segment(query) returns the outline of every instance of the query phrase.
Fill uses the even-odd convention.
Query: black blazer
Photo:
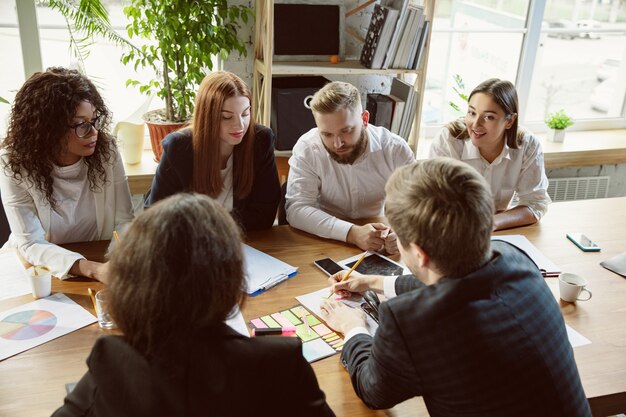
[[[375,336],[357,335],[346,342],[342,354],[342,360],[349,371],[356,394],[371,408],[388,408],[413,396],[422,396],[431,416],[519,417],[536,416],[592,416],[580,379],[559,306],[536,266],[526,255],[505,242],[492,242],[492,259],[480,269],[460,279],[443,278],[434,285],[426,286],[411,276],[400,277],[396,282],[397,296],[380,305],[380,326]]]
[[[106,336],[98,339],[87,361],[89,369],[74,389],[65,399],[64,405],[54,413],[53,417],[92,416],[140,417],[145,416],[251,416],[257,415],[286,416],[335,416],[327,404],[311,367],[301,354],[301,344],[297,338],[279,337],[246,338],[223,324],[215,328],[204,329],[192,340],[177,341],[176,345],[169,347],[161,360],[148,361],[119,336]]]
[[[274,135],[271,129],[257,124],[255,137],[253,162],[254,166],[252,192],[244,199],[234,199],[232,215],[244,229],[248,231],[268,228],[272,226],[277,213],[277,209],[281,196],[281,192],[274,155]],[[162,199],[179,192],[191,191],[193,167],[193,153],[191,129],[185,129],[167,135],[163,141],[163,153],[159,164],[149,193],[146,198],[145,205],[149,206]],[[241,162],[235,157],[233,161],[233,170]]]

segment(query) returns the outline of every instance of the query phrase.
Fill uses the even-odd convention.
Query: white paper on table
[[[566,328],[568,339],[573,348],[584,345],[591,344],[592,342],[581,334],[566,324]]]
[[[277,284],[287,279],[297,273],[298,268],[290,265],[265,253],[243,243],[244,259],[246,277],[247,293],[251,294],[268,289]]]
[[[57,293],[49,296],[0,313],[0,360],[4,359],[84,327],[97,321],[96,317],[62,293]]]
[[[236,312],[231,318],[227,319],[225,323],[234,330],[239,333],[247,337],[251,337],[242,314],[238,307],[236,307]]]
[[[25,270],[16,253],[11,251],[6,253],[0,254],[0,300],[14,297],[30,293],[31,291],[29,280]]]
[[[562,270],[548,258],[523,235],[499,235],[490,237],[492,241],[499,240],[507,242],[517,247],[526,253],[533,261],[544,275],[548,274],[549,275],[559,274]]]
[[[320,319],[322,318],[320,305],[323,300],[325,300],[329,293],[329,289],[324,287],[323,289],[307,294],[295,297],[305,308],[317,315]],[[342,302],[352,308],[359,308],[364,301],[361,296],[355,296],[348,298],[342,298],[337,295],[333,295],[332,298]],[[378,325],[372,318],[366,315],[366,328],[370,335],[374,335]]]

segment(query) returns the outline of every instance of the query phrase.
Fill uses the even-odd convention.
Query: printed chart
[[[49,296],[14,308],[0,313],[0,361],[4,359],[52,340],[93,323],[97,321],[95,317],[71,299],[61,293],[56,293]]]
[[[303,341],[303,354],[306,359],[311,362],[330,356],[342,350],[344,343],[343,338],[338,334],[329,328],[307,309],[300,305],[285,310],[250,320],[250,322],[254,328],[283,327],[296,327],[296,335]],[[308,329],[303,319],[305,318],[309,323]]]
[[[57,317],[49,311],[43,310],[27,310],[9,315],[0,321],[0,338],[8,340],[27,340],[41,336],[51,331],[57,325]]]

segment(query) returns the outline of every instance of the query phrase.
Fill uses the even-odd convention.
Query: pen
[[[116,243],[120,243],[119,235],[118,235],[117,231],[114,230],[113,233],[114,238],[116,242]]]
[[[368,252],[366,250],[358,260],[352,267],[342,278],[339,282],[342,282],[346,280],[357,267],[364,259],[366,256]],[[333,294],[332,289],[331,292],[326,298],[330,298]]]
[[[302,307],[300,308],[301,318],[304,322],[307,333],[307,335],[311,336],[311,331],[307,316],[305,309]]]
[[[274,335],[287,336],[291,336],[296,334],[296,327],[279,327],[277,328],[257,328],[253,329],[253,335],[256,336]]]
[[[94,309],[97,315],[97,309],[96,302],[93,290],[90,288],[88,288],[88,292],[94,307]]]

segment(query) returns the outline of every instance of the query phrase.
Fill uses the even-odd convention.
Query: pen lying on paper
[[[346,280],[364,259],[368,253],[367,251],[363,253],[363,254],[358,260],[352,267],[342,278],[340,282],[342,282]],[[325,298],[330,298],[333,294],[332,290],[329,295]]]

